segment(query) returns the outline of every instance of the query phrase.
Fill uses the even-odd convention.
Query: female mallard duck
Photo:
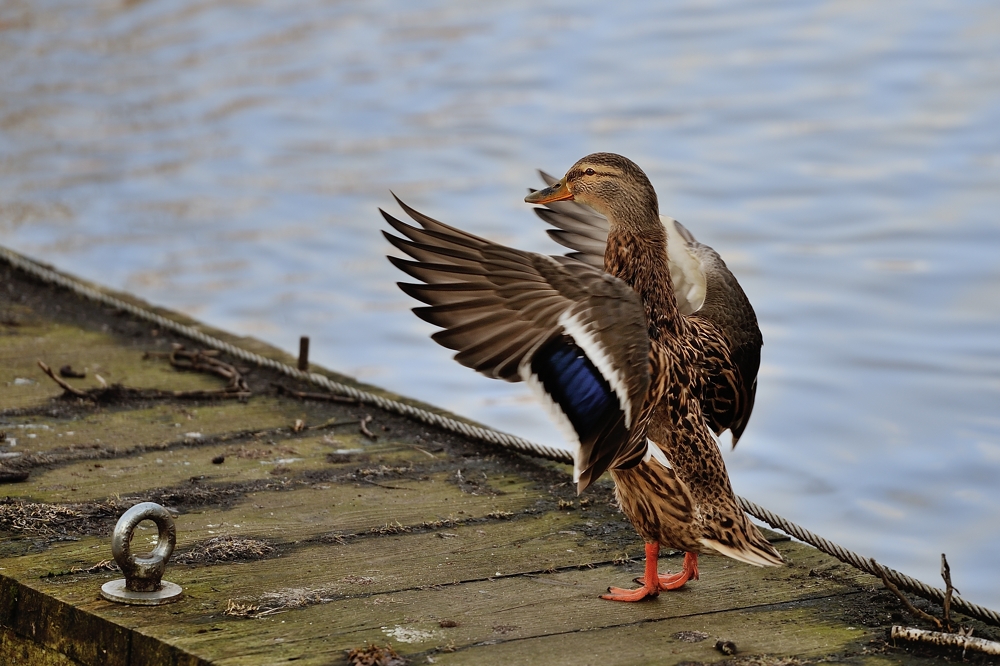
[[[726,327],[699,313],[684,315],[677,305],[668,257],[668,230],[659,218],[657,197],[647,177],[633,162],[619,155],[597,152],[578,161],[561,180],[525,198],[528,203],[546,204],[574,200],[591,208],[608,220],[602,269],[572,257],[547,256],[508,248],[438,222],[398,202],[423,229],[402,222],[382,211],[386,221],[406,239],[385,233],[389,241],[416,261],[389,257],[394,265],[425,284],[399,283],[403,291],[430,306],[413,309],[419,317],[444,329],[432,336],[439,344],[458,351],[456,360],[488,376],[513,381],[525,380],[543,399],[576,443],[574,474],[579,493],[610,469],[620,506],[645,541],[646,568],[638,590],[611,588],[601,598],[634,602],[698,578],[697,554],[715,552],[758,566],[780,565],[782,558],[749,521],[736,502],[713,431],[744,423],[749,415],[748,392],[752,384],[733,357]],[[683,571],[673,576],[658,576],[657,561],[660,545],[686,551]]]

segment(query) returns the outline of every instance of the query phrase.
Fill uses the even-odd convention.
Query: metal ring
[[[176,530],[172,518],[165,508],[153,502],[143,502],[132,507],[123,514],[115,526],[112,537],[112,555],[126,577],[126,589],[135,592],[153,592],[160,589],[163,573],[176,544]],[[137,556],[131,552],[130,540],[137,525],[144,520],[152,520],[158,527],[158,543],[148,557]]]

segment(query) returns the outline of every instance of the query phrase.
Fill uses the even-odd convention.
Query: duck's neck
[[[657,340],[665,334],[675,334],[680,324],[680,314],[677,307],[667,259],[667,239],[665,230],[657,217],[655,224],[644,225],[642,229],[631,228],[612,224],[607,243],[604,262],[606,272],[623,280],[639,294],[644,305],[650,339]]]

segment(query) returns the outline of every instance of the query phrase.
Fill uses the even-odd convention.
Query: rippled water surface
[[[560,174],[576,159],[597,149],[621,152],[639,162],[657,186],[661,207],[722,253],[754,302],[766,338],[755,417],[738,449],[726,454],[736,490],[832,539],[934,583],[941,552],[948,552],[958,586],[969,599],[1000,608],[1000,188],[1000,5],[995,2],[696,2],[688,0],[630,10],[623,3],[498,1],[490,3],[149,0],[145,2],[10,2],[0,4],[0,242],[73,273],[294,351],[299,335],[310,335],[315,362],[549,444],[562,439],[522,386],[493,382],[459,366],[427,338],[432,329],[407,311],[413,304],[396,289],[376,206],[396,210],[388,190],[433,216],[521,248],[558,252],[522,199],[538,167]]]

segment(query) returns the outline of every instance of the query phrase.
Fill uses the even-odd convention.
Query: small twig
[[[915,607],[903,594],[888,578],[884,570],[877,566],[872,558],[871,563],[874,569],[878,570],[881,576],[884,586],[896,595],[904,604],[909,612],[916,617],[931,622],[939,629],[943,628],[941,620]]]
[[[169,391],[153,390],[149,391],[139,390],[139,396],[145,398],[170,398],[195,399],[213,399],[217,398],[224,399],[245,399],[251,397],[252,393],[248,391],[244,392],[231,391],[227,389],[212,390]]]
[[[72,567],[68,573],[76,574],[79,573],[94,573],[108,571],[119,571],[120,569],[115,561],[105,559],[90,567]]]
[[[359,425],[361,433],[373,441],[377,441],[378,436],[372,432],[368,429],[367,424],[373,420],[373,418],[370,414],[361,419]]]
[[[314,430],[331,428],[354,425],[354,421],[337,422],[336,418],[332,418],[322,424],[307,427],[306,430]]]
[[[992,655],[1000,655],[1000,642],[993,641],[961,634],[936,632],[915,628],[910,628],[899,626],[893,626],[889,635],[894,640],[899,639],[932,644],[938,646],[959,647],[965,650],[970,649]]]
[[[297,391],[277,383],[270,384],[274,387],[279,395],[287,395],[301,399],[318,400],[350,404],[358,404],[357,400],[349,397],[336,395],[331,393],[307,392]]]
[[[222,612],[226,615],[237,617],[255,617],[261,607],[253,604],[236,602],[229,598],[226,609]]]
[[[39,359],[37,363],[42,370],[66,392],[81,398],[89,398],[88,392],[73,387],[57,376],[49,366]]]
[[[406,490],[407,488],[392,486],[387,485],[378,483],[370,480],[366,478],[362,478],[361,481],[365,482],[378,487],[386,489],[397,490]]]
[[[946,627],[950,632],[952,629],[950,618],[950,609],[952,596],[957,590],[953,587],[950,574],[950,567],[943,552],[941,556],[942,563],[941,570],[941,574],[946,586],[946,591],[943,603],[943,619]]]
[[[182,369],[213,373],[230,381],[225,390],[235,393],[249,393],[250,389],[241,373],[235,366],[221,361],[215,358],[219,354],[218,350],[199,350],[191,351],[185,350],[183,346],[175,344],[169,355],[169,361],[172,366]]]
[[[432,453],[422,448],[411,444],[407,446],[409,446],[414,449],[424,454],[433,459],[436,459],[436,456]]]

